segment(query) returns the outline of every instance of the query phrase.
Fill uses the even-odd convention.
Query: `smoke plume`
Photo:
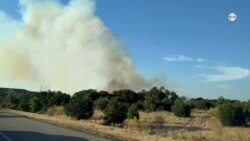
[[[111,32],[104,24],[100,18],[95,15],[95,3],[91,0],[71,0],[67,5],[63,5],[55,0],[20,0],[20,7],[22,15],[22,20],[16,20],[3,12],[0,13],[0,86],[5,87],[16,87],[34,90],[39,90],[40,85],[44,85],[47,89],[58,90],[71,93],[75,92],[79,90],[92,88],[95,89],[104,89],[109,90],[129,88],[135,90],[139,90],[150,87],[156,82],[146,80],[142,75],[137,73],[129,56],[122,51],[118,41]]]

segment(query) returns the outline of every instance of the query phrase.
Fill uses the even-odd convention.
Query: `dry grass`
[[[103,121],[100,120],[103,115],[103,113],[99,111],[95,111],[94,117],[90,120],[81,120],[79,121],[73,120],[63,115],[50,116],[43,114],[38,114],[16,111],[12,110],[8,110],[8,112],[47,122],[65,127],[71,128],[82,131],[111,138],[114,140],[129,140],[152,141],[164,141],[185,140],[189,141],[212,140],[219,141],[223,140],[242,141],[250,141],[250,128],[242,127],[243,128],[229,127],[222,127],[218,120],[213,116],[207,112],[201,111],[194,111],[191,118],[179,118],[175,117],[172,113],[168,112],[154,112],[150,113],[140,112],[140,120],[129,120],[125,121],[123,127],[114,127],[106,126],[99,124]]]

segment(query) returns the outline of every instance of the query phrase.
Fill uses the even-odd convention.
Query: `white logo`
[[[237,17],[235,13],[231,13],[228,15],[228,19],[232,22],[234,22],[235,21]]]

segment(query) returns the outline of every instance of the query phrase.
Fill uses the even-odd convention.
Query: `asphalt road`
[[[52,125],[44,123],[30,119],[14,115],[0,111],[0,141],[108,141],[108,140],[100,138],[80,132],[75,131],[68,129]]]

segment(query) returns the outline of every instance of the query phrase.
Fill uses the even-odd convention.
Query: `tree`
[[[233,111],[234,109],[233,113],[234,111],[233,116],[233,124],[236,125],[241,125],[239,126],[245,125],[246,121],[246,116],[243,105],[241,102],[234,102],[233,105]]]
[[[245,119],[246,117],[246,122],[249,122],[250,124],[250,100],[247,100],[249,101],[245,103],[245,117],[246,115]]]
[[[93,104],[92,100],[91,99],[87,97],[84,97],[81,99],[74,98],[70,99],[69,103],[65,106],[65,111],[66,115],[72,117],[70,118],[74,118],[78,120],[83,119],[88,119],[92,117],[94,113]]]
[[[108,125],[117,123],[121,123],[127,118],[127,114],[128,108],[126,104],[116,99],[118,98],[112,98],[109,102],[104,111],[105,117],[105,122],[104,124]]]
[[[48,101],[48,102],[49,107],[57,106],[61,106],[67,104],[69,102],[70,98],[70,96],[59,91],[57,92],[53,92],[51,96]]]
[[[126,103],[130,105],[137,102],[138,100],[138,96],[134,91],[130,90],[116,90],[118,91],[114,91],[113,94],[113,95],[118,97],[122,100],[121,101]]]
[[[197,98],[193,100],[194,107],[197,109],[202,110],[207,110],[211,108],[212,106],[211,102],[208,100],[204,99],[200,97],[201,98]]]
[[[143,106],[146,112],[154,112],[152,111],[156,110],[156,101],[154,99],[150,98],[145,100],[144,99]]]
[[[177,94],[176,93],[172,91],[171,93],[170,91],[170,99],[172,102],[173,103],[179,98]]]
[[[161,101],[163,110],[170,111],[171,111],[171,108],[172,104],[171,100],[166,97],[167,98],[162,99]]]
[[[139,114],[138,109],[136,105],[137,104],[134,104],[130,106],[128,110],[128,114],[127,115],[128,119],[135,119],[135,117],[138,121],[139,119]]]
[[[73,95],[74,98],[81,99],[85,97],[86,97],[93,101],[97,100],[100,96],[100,95],[96,90],[90,89],[88,90],[84,90],[77,92]]]
[[[18,108],[16,109],[23,111],[29,112],[30,110],[30,108],[29,104],[31,97],[29,94],[22,94],[18,96],[19,101]]]
[[[34,112],[38,112],[41,111],[42,107],[41,101],[37,98],[39,97],[34,97],[32,98],[31,98],[29,103],[30,109],[30,111],[36,113]]]
[[[190,117],[191,113],[191,108],[186,104],[182,101],[180,100],[176,100],[173,106],[172,107],[172,112],[173,112],[175,116],[182,117]]]
[[[94,103],[95,108],[99,110],[104,110],[108,104],[109,102],[108,98],[104,97],[106,98],[101,97],[97,99]]]
[[[16,96],[17,95],[12,94],[8,94],[5,98],[3,104],[3,106],[4,108],[17,109],[19,101]]]
[[[227,126],[240,126],[245,124],[246,123],[245,118],[245,114],[243,109],[243,105],[241,103],[237,102],[232,104],[232,103],[228,101],[229,102],[224,102],[223,104],[218,107],[218,117],[222,124],[222,125]]]

